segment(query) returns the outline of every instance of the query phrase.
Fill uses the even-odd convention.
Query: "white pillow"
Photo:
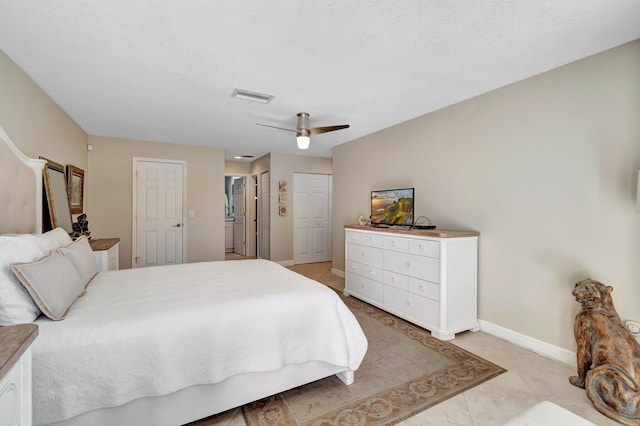
[[[59,248],[58,251],[69,258],[80,274],[86,286],[98,272],[98,268],[94,253],[86,236],[82,236],[65,247]]]
[[[57,252],[51,252],[45,256],[33,262],[27,263],[13,263],[11,266],[15,274],[42,312],[52,320],[59,320],[64,319],[71,305],[84,291],[84,283],[82,277],[69,258]]]
[[[11,269],[10,264],[16,262],[30,262],[41,257],[44,253],[38,244],[31,239],[13,236],[0,236],[0,326],[12,325],[16,324],[33,322],[39,316],[40,312],[27,292],[15,276]]]
[[[16,234],[15,237],[36,243],[43,251],[45,253],[55,250],[59,247],[56,242],[49,238],[44,237],[43,234]]]
[[[53,250],[69,245],[73,241],[69,234],[62,228],[58,227],[50,231],[48,231],[38,236],[42,238],[49,241],[53,246]]]

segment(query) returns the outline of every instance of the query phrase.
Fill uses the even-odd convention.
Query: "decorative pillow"
[[[0,326],[12,325],[33,322],[40,314],[40,312],[28,293],[15,276],[11,269],[10,264],[14,262],[30,262],[41,257],[44,253],[38,244],[32,240],[18,236],[0,236]]]
[[[78,271],[69,258],[59,253],[52,252],[31,263],[13,263],[11,267],[15,274],[42,312],[49,318],[53,320],[59,320],[64,319],[71,305],[84,291],[84,282]]]
[[[91,280],[98,272],[98,266],[92,249],[91,249],[89,241],[86,236],[82,236],[65,247],[59,248],[59,252],[68,257],[79,272],[84,282],[84,286],[88,285]]]
[[[54,247],[50,250],[55,250],[62,247],[69,245],[73,241],[69,234],[62,228],[59,227],[52,230],[39,235],[38,237],[50,242],[48,243]]]

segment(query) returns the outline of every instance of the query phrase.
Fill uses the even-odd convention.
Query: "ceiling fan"
[[[296,140],[299,149],[307,149],[309,146],[311,134],[312,135],[320,134],[337,130],[349,128],[349,124],[341,125],[327,126],[321,127],[309,128],[309,113],[303,112],[297,113],[298,120],[297,129],[288,129],[264,124],[256,123],[258,125],[293,132],[297,134]]]

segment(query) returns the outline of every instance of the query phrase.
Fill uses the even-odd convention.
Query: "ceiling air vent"
[[[274,97],[273,95],[264,94],[236,88],[232,93],[231,97],[244,100],[262,103],[266,104],[270,102]]]

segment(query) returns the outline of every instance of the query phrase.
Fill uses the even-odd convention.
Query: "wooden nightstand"
[[[34,324],[19,324],[19,325],[0,327],[0,418],[2,425],[13,426],[32,426],[32,388],[31,365],[31,353],[30,346],[38,334],[38,326]]]
[[[99,271],[115,270],[119,269],[119,238],[109,238],[107,239],[94,239],[90,241],[90,244],[95,256]]]

